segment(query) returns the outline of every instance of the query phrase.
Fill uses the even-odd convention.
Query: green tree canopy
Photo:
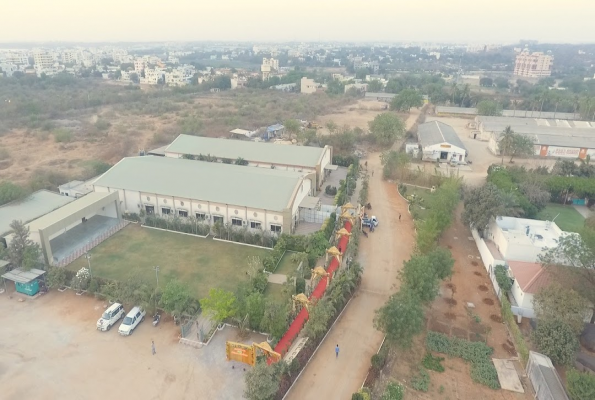
[[[373,121],[369,122],[369,126],[372,136],[377,144],[384,146],[390,146],[397,140],[403,137],[405,133],[405,124],[397,115],[390,113],[383,113],[376,116]]]
[[[301,125],[300,122],[294,119],[289,119],[284,122],[285,131],[286,130],[289,134],[290,139],[297,136],[301,129]]]
[[[584,327],[583,321],[589,306],[588,302],[574,290],[564,287],[557,283],[553,283],[536,293],[533,300],[536,317],[539,321],[548,320],[559,320],[564,322],[572,328],[577,336],[583,331]]]
[[[381,81],[377,79],[374,79],[369,82],[368,83],[367,91],[372,92],[378,92],[382,91],[383,87],[383,85]]]
[[[165,311],[175,316],[178,316],[185,312],[192,307],[195,302],[190,293],[189,287],[178,280],[174,279],[167,283],[164,289],[159,303]]]
[[[478,188],[474,188],[466,192],[464,198],[464,204],[465,208],[462,215],[464,223],[478,230],[479,234],[483,236],[483,231],[487,226],[491,218],[502,215],[507,215],[505,201],[498,187],[493,184],[488,182],[483,186]]]
[[[403,268],[400,273],[402,284],[405,285],[408,290],[412,291],[415,295],[422,303],[427,304],[434,300],[438,293],[439,281],[433,265],[430,263],[430,259],[426,256],[421,255],[417,255],[405,262]]]
[[[27,195],[27,191],[22,187],[11,182],[0,182],[0,205],[3,205],[12,201],[19,200],[23,198]]]
[[[504,155],[510,156],[509,162],[512,162],[514,157],[523,156],[531,156],[535,154],[534,144],[535,144],[534,140],[529,136],[515,133],[510,126],[507,126],[500,136],[498,143],[498,147],[501,154]]]
[[[200,301],[202,308],[215,322],[220,323],[227,319],[235,316],[237,312],[237,301],[234,293],[216,288],[211,288],[208,297],[204,298]]]
[[[277,339],[281,338],[287,328],[288,310],[287,304],[283,304],[275,301],[268,300],[265,305],[265,309],[263,317],[261,321],[261,329],[269,333],[273,337]]]
[[[498,116],[502,115],[502,106],[498,102],[491,100],[481,100],[477,105],[478,114],[485,116]]]
[[[27,226],[21,221],[14,220],[9,226],[10,226],[13,236],[7,248],[4,250],[0,244],[0,258],[7,258],[14,268],[19,268],[23,270],[29,270],[41,263],[41,251],[40,246],[29,238],[30,232],[29,227]]]
[[[590,400],[595,399],[595,375],[588,372],[580,372],[573,368],[567,371],[566,377],[567,379],[567,383],[566,387],[571,400]]]
[[[249,400],[273,400],[279,388],[280,380],[274,365],[269,365],[264,361],[259,361],[255,366],[247,371],[245,375],[245,386],[244,397]]]
[[[383,166],[383,177],[386,179],[397,179],[398,177],[402,178],[404,174],[411,162],[411,156],[404,152],[397,151],[391,150],[392,151],[387,151],[381,154],[381,162]]]
[[[421,107],[423,104],[423,99],[421,95],[417,90],[413,89],[403,89],[398,95],[393,98],[390,104],[390,109],[398,111],[409,111],[413,107]]]
[[[411,291],[402,289],[397,293],[392,295],[386,304],[376,311],[376,315],[374,321],[375,328],[385,333],[388,340],[402,347],[410,347],[412,338],[422,330],[424,319],[423,309],[420,301]]]
[[[568,366],[573,365],[576,354],[579,348],[579,343],[575,333],[569,325],[560,320],[543,320],[538,322],[537,328],[532,335],[532,339],[540,352],[548,356],[556,364]]]

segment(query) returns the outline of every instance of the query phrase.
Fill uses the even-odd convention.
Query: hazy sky
[[[309,41],[326,40],[349,41],[446,41],[488,43],[515,42],[521,39],[534,39],[544,42],[595,42],[595,0],[408,0],[357,0],[138,0],[3,0],[0,15],[0,42],[33,41],[69,41],[86,42],[109,41],[187,41],[196,40],[265,41]]]

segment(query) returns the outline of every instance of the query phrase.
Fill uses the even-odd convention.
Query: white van
[[[141,308],[137,306],[132,308],[128,314],[127,314],[119,328],[118,332],[122,335],[131,335],[136,327],[143,321],[146,314],[146,311]]]
[[[101,331],[105,331],[109,330],[114,324],[124,316],[125,311],[122,305],[118,303],[114,303],[108,308],[104,312],[101,318],[97,322],[97,329]]]

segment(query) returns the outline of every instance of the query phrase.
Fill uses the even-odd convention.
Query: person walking
[[[335,348],[336,358],[338,358],[339,352],[339,348],[338,343]]]
[[[371,175],[373,178],[374,174],[374,170],[371,171]]]
[[[155,355],[156,354],[156,350],[154,341],[152,341],[152,355]]]
[[[401,222],[401,215],[399,212],[399,222]]]

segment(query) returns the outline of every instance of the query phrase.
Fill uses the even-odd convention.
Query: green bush
[[[384,366],[386,362],[386,353],[382,351],[378,352],[380,353],[374,354],[371,358],[371,362],[372,368],[378,371],[382,369]]]
[[[306,283],[304,278],[299,277],[297,278],[296,279],[296,294],[303,293],[305,293]]]
[[[462,358],[464,360],[471,363],[471,378],[475,381],[496,390],[500,387],[495,368],[490,359],[494,349],[481,342],[472,342],[458,338],[451,338],[441,333],[429,331],[426,337],[426,346],[428,350],[449,355],[449,356]]]
[[[532,334],[532,339],[540,352],[548,356],[556,364],[569,366],[574,363],[576,352],[579,348],[579,343],[572,328],[567,324],[562,321],[556,320],[543,320],[538,322],[537,328]]]
[[[507,271],[505,266],[501,265],[497,265],[494,270],[496,279],[498,284],[500,288],[504,293],[508,293],[511,290],[512,286],[512,282],[508,275]]]
[[[411,380],[411,385],[415,390],[425,392],[429,390],[430,379],[429,375],[425,369],[420,367],[418,374],[413,376]]]
[[[364,397],[362,393],[358,392],[352,394],[351,400],[364,400]]]
[[[426,369],[435,371],[440,372],[444,372],[445,368],[441,363],[445,359],[441,357],[436,357],[434,356],[430,353],[426,353],[426,354],[422,360],[422,364]]]
[[[381,400],[402,400],[404,396],[404,389],[402,385],[398,383],[389,382],[384,392],[381,397]]]
[[[580,372],[575,369],[570,369],[567,373],[567,389],[571,400],[590,400],[595,399],[595,376],[587,372]]]
[[[325,192],[327,195],[334,196],[337,194],[337,189],[335,186],[327,185],[325,189]]]

